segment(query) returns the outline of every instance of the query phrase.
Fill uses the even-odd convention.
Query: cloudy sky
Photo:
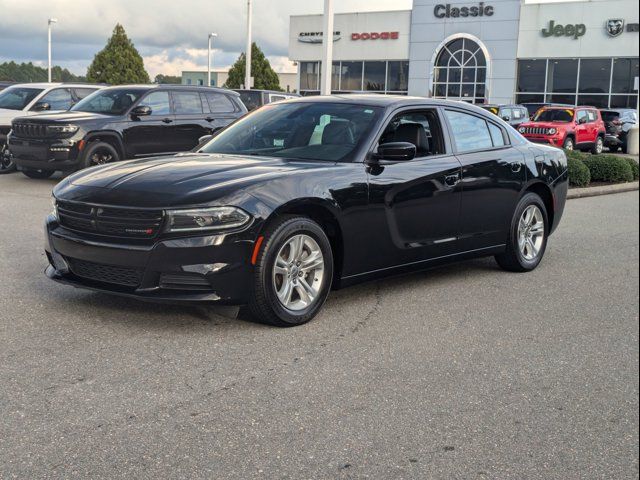
[[[217,32],[219,36],[215,43],[214,67],[229,67],[244,48],[246,0],[0,0],[0,61],[30,61],[42,65],[46,63],[46,39],[47,19],[54,16],[60,22],[54,26],[53,61],[77,74],[84,74],[95,53],[103,48],[116,23],[122,23],[144,59],[146,68],[152,77],[159,73],[177,75],[183,70],[206,68],[206,45],[208,32]],[[293,67],[287,58],[289,16],[297,14],[322,13],[323,0],[254,0],[254,38],[269,58],[276,71],[292,71]],[[335,0],[336,12],[410,9],[413,0]]]

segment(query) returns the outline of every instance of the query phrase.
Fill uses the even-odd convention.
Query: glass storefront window
[[[637,95],[612,95],[610,105],[611,108],[629,108],[636,109],[637,107],[638,98]]]
[[[300,62],[300,90],[317,90],[319,87],[319,62]]]
[[[435,97],[457,99],[476,103],[484,102],[486,75],[486,59],[483,51],[477,43],[467,38],[457,38],[446,44],[438,53],[435,63],[433,92]]]
[[[366,61],[364,64],[364,76],[363,89],[369,91],[378,91],[385,92],[386,65],[386,62],[382,61]]]
[[[551,94],[546,96],[546,101],[551,103],[555,103],[571,105],[576,105],[576,94],[571,95],[563,94]]]
[[[516,104],[531,103],[544,103],[545,98],[544,94],[516,94]]]
[[[609,97],[608,95],[584,94],[586,95],[578,95],[578,101],[577,105],[582,105],[593,106],[599,108],[607,108],[609,103]]]
[[[629,58],[615,58],[613,64],[612,93],[633,93],[634,81],[635,77],[639,76],[639,63],[638,58],[631,59]]]
[[[387,91],[400,92],[404,92],[408,90],[409,62],[407,61],[388,61],[387,82]]]
[[[608,94],[610,86],[611,76],[611,59],[582,59],[580,63],[579,93],[604,93]]]
[[[363,64],[362,60],[357,62],[341,62],[341,90],[346,91],[362,91],[362,72]]]
[[[555,93],[575,93],[577,89],[578,59],[557,59],[548,61],[547,91]]]
[[[520,60],[518,63],[518,92],[545,92],[546,72],[547,60],[533,60]]]
[[[332,81],[331,90],[336,91],[340,89],[339,83],[340,81],[340,62],[333,62],[332,67]]]

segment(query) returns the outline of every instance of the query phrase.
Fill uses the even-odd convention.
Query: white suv
[[[27,83],[13,85],[0,92],[0,174],[9,173],[16,169],[6,144],[7,136],[11,128],[12,120],[17,117],[28,116],[45,112],[66,111],[81,99],[103,87],[97,85],[68,83]]]

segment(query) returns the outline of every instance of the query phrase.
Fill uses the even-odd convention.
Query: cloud
[[[58,22],[53,28],[53,56],[56,64],[71,65],[75,73],[84,73],[95,54],[104,46],[116,23],[121,23],[144,58],[151,75],[158,73],[175,74],[184,66],[206,68],[206,49],[208,32],[216,32],[214,61],[216,65],[231,65],[245,46],[246,22],[246,2],[242,0],[184,0],[180,3],[173,0],[111,0],[104,2],[81,0],[2,0],[2,14],[0,18],[0,60],[31,61],[46,61],[46,40],[47,18],[56,17]],[[290,68],[287,60],[289,16],[310,13],[322,13],[323,0],[254,0],[253,37],[274,65]],[[336,5],[336,12],[382,10],[410,8],[413,0],[340,0]]]

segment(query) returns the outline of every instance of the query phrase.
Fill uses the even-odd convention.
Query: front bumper
[[[525,134],[525,138],[531,142],[536,143],[553,146],[557,147],[562,148],[565,139],[559,137],[541,136],[526,136]]]
[[[46,170],[57,170],[68,171],[75,170],[79,164],[79,148],[80,142],[70,139],[46,139],[18,138],[11,134],[8,139],[8,143],[9,149],[13,156],[18,168],[22,168]]]
[[[76,287],[154,302],[189,303],[213,303],[228,305],[242,305],[247,304],[253,269],[250,260],[254,245],[253,234],[249,229],[238,233],[164,239],[159,239],[152,244],[107,243],[102,241],[89,240],[61,227],[54,216],[50,215],[45,224],[45,250],[50,263],[45,272],[48,277],[58,282]]]

